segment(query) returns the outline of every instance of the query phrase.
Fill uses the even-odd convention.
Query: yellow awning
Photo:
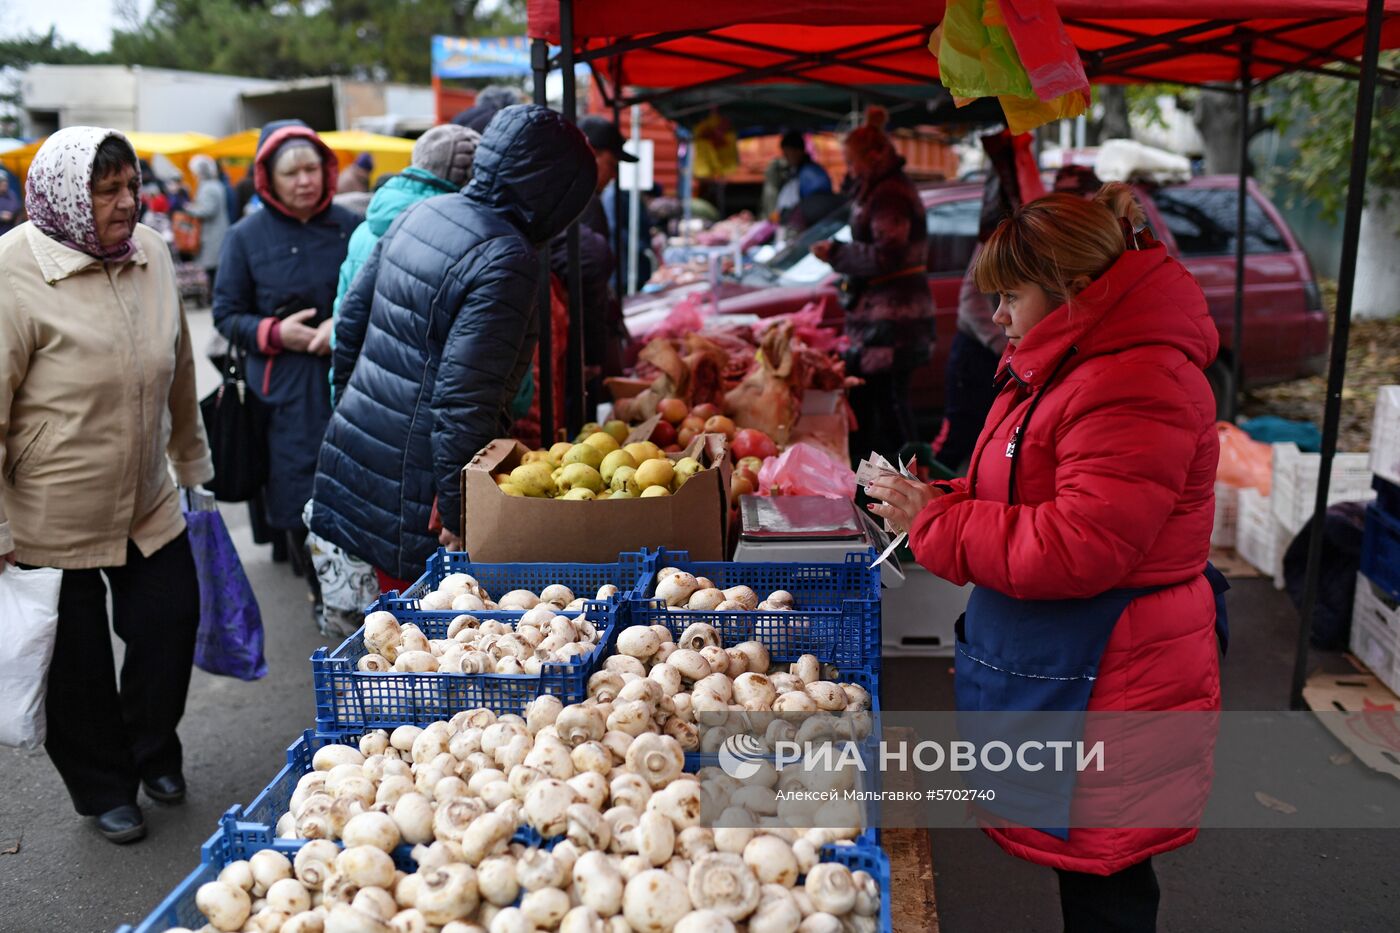
[[[201,146],[214,142],[214,138],[203,133],[154,133],[132,132],[123,134],[131,143],[139,157],[148,159],[157,154],[164,155],[183,171],[187,171],[188,158],[200,150]],[[33,159],[48,137],[44,137],[24,146],[0,154],[0,163],[23,180]]]

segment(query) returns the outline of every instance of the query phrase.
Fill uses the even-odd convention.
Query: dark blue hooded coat
[[[330,316],[336,293],[339,268],[346,255],[349,237],[359,220],[349,211],[331,204],[337,172],[335,155],[301,121],[277,121],[264,127],[252,171],[265,207],[234,224],[224,240],[213,302],[213,317],[216,328],[235,346],[248,352],[248,384],[271,408],[269,431],[270,473],[265,496],[267,519],[272,528],[300,529],[304,506],[310,497],[317,456],[330,412],[328,376],[330,358],[282,350],[268,344],[272,320],[309,307],[320,312],[310,325]],[[325,167],[322,210],[304,223],[284,213],[270,192],[271,159],[278,145],[292,137],[306,138],[319,150]]]
[[[312,531],[399,579],[417,578],[438,541],[428,528],[435,497],[445,528],[460,536],[460,470],[479,449],[509,429],[508,408],[533,357],[538,321],[536,301],[541,272],[537,250],[577,217],[593,194],[597,166],[583,134],[547,108],[526,105],[503,109],[491,123],[477,148],[472,181],[463,192],[431,198],[409,208],[392,224],[341,301],[333,360],[337,406],[326,433],[315,481]]]

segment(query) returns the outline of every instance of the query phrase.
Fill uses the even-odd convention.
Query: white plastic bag
[[[46,734],[46,723],[43,709],[48,671],[56,640],[61,570],[49,568],[26,570],[7,565],[0,574],[0,744],[31,750],[42,744]]]

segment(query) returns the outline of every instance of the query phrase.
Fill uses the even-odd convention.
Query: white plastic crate
[[[1271,511],[1271,497],[1261,495],[1256,488],[1239,489],[1236,550],[1240,556],[1273,579],[1276,588],[1283,588],[1283,557],[1292,537],[1281,525]]]
[[[1214,487],[1215,497],[1214,523],[1210,543],[1213,548],[1235,548],[1237,540],[1239,498],[1240,488],[1223,483],[1217,482]]]
[[[1371,442],[1370,469],[1376,475],[1394,484],[1400,484],[1400,385],[1382,386],[1377,395]]]
[[[1390,601],[1382,591],[1363,574],[1358,574],[1355,594],[1350,642],[1351,651],[1384,683],[1393,691],[1400,693],[1400,607]]]
[[[1313,515],[1322,454],[1301,452],[1294,443],[1273,444],[1271,505],[1274,515],[1288,532],[1295,535]],[[1369,453],[1339,453],[1334,456],[1328,494],[1328,505],[1349,501],[1368,501],[1376,497],[1371,485],[1371,470]]]

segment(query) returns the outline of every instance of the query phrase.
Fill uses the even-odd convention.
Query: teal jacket
[[[450,183],[425,170],[412,166],[385,182],[374,195],[368,207],[365,219],[354,231],[350,238],[346,257],[339,270],[337,291],[333,307],[333,319],[338,321],[341,302],[362,267],[372,254],[379,240],[398,216],[414,204],[432,197],[458,191]],[[332,377],[332,405],[336,402]],[[332,349],[335,345],[333,324],[332,337]]]
[[[380,238],[401,213],[420,201],[446,193],[455,193],[457,189],[448,182],[422,169],[411,167],[389,179],[375,193],[368,207],[364,222],[356,228],[350,239],[347,255],[340,268],[334,312],[338,317],[340,303],[360,269],[369,258]]]

